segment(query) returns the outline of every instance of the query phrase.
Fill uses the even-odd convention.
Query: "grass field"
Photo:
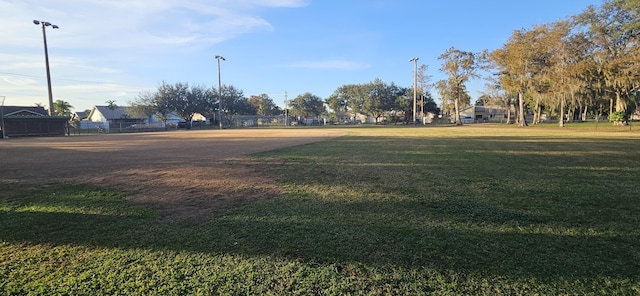
[[[166,220],[156,205],[133,202],[126,191],[66,182],[43,183],[38,180],[0,183],[0,295],[52,294],[149,295],[221,294],[226,295],[343,295],[347,294],[396,295],[449,295],[472,294],[501,295],[640,295],[640,132],[627,128],[508,128],[493,126],[424,128],[346,128],[349,136],[227,160],[231,164],[270,178],[281,188],[279,197],[235,203],[197,219]]]

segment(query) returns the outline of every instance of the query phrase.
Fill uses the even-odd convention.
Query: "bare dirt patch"
[[[180,131],[160,133],[121,134],[74,137],[8,139],[0,141],[0,195],[3,183],[18,182],[27,186],[63,181],[81,183],[127,191],[134,201],[158,205],[166,219],[173,221],[198,218],[240,201],[270,198],[280,195],[280,187],[268,176],[263,175],[246,163],[241,165],[234,158],[254,153],[319,141],[343,135],[343,131],[318,129],[244,130]]]

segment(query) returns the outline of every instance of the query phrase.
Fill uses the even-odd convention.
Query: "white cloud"
[[[0,40],[13,46],[36,46],[35,39],[41,37],[31,20],[35,19],[48,21],[61,27],[55,33],[50,27],[47,31],[57,45],[69,48],[92,48],[97,49],[112,48],[153,48],[162,45],[186,46],[218,43],[246,33],[256,31],[273,30],[269,22],[258,16],[254,15],[254,11],[262,7],[298,7],[306,5],[307,1],[295,0],[243,0],[237,1],[177,0],[112,0],[108,1],[86,0],[56,0],[42,1],[38,0],[4,1],[0,0],[0,16],[5,24],[0,31]]]
[[[43,44],[41,28],[32,23],[33,19],[47,21],[60,26],[57,31],[48,26],[46,30],[54,91],[54,97],[65,97],[87,102],[81,104],[73,103],[77,107],[92,100],[99,104],[107,99],[134,96],[144,88],[130,85],[146,79],[131,78],[139,68],[147,68],[178,52],[194,52],[198,49],[206,48],[251,32],[268,32],[274,29],[268,21],[259,16],[261,9],[275,7],[302,7],[309,3],[305,0],[50,0],[0,0],[0,17],[3,21],[0,31],[1,46],[0,59],[0,95],[6,95],[9,102],[18,100],[28,105],[34,102],[46,100],[46,81],[44,67]]]

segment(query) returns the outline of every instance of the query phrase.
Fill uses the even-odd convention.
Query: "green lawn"
[[[249,166],[277,180],[284,192],[279,198],[237,204],[202,221],[165,222],[154,207],[130,203],[126,194],[106,188],[87,188],[72,184],[49,184],[20,191],[24,184],[0,183],[0,295],[53,294],[183,295],[188,294],[280,295],[409,294],[458,295],[462,294],[635,295],[640,292],[640,133],[627,127],[618,129],[572,128],[511,128],[470,126],[426,128],[350,128],[350,135],[332,140],[269,152],[233,161],[239,166]]]

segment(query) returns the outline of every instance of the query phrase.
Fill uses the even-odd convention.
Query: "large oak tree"
[[[438,83],[439,86],[448,88],[448,93],[454,103],[456,125],[460,125],[463,123],[460,119],[460,103],[461,99],[468,95],[466,91],[466,83],[471,79],[480,77],[478,71],[482,65],[483,53],[475,53],[466,51],[462,51],[455,48],[451,47],[437,58],[443,61],[440,71],[447,75],[447,80]]]

